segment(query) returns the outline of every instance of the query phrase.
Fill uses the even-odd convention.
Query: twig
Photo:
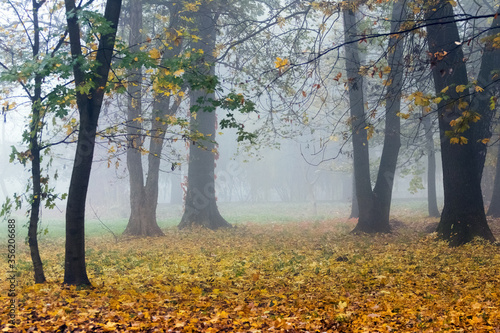
[[[91,203],[89,201],[89,204],[95,216],[98,220],[103,226],[106,229],[112,234],[114,238],[116,243],[118,243],[118,238],[114,232],[103,222],[97,214]]]

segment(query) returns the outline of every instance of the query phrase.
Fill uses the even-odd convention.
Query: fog
[[[227,213],[229,222],[250,222],[264,213],[277,218],[281,215],[285,219],[323,219],[349,216],[353,193],[352,162],[348,146],[340,142],[330,142],[328,148],[318,155],[314,139],[306,135],[292,139],[282,138],[265,147],[255,148],[248,144],[237,143],[234,131],[228,130],[217,136],[219,156],[216,163],[216,187],[217,201],[222,214]],[[129,215],[129,182],[124,151],[110,156],[107,142],[100,142],[96,148],[87,203],[86,219],[106,219],[107,223],[112,223],[116,220],[127,220]],[[163,156],[160,168],[158,222],[169,220],[171,225],[182,216],[185,185],[187,174],[187,143],[181,142],[173,145],[178,156]],[[0,186],[2,198],[24,192],[30,174],[19,162],[9,163],[10,146],[15,145],[20,152],[19,140],[22,130],[22,112],[10,113],[1,126],[1,169]],[[398,170],[395,180],[393,193],[394,205],[403,202],[417,202],[420,208],[425,209],[426,192],[425,155],[418,160],[401,161],[402,166],[408,169],[408,165],[412,165],[414,170],[421,170],[415,174],[404,174]],[[53,158],[52,171],[57,170],[59,178],[49,180],[57,193],[66,193],[68,189],[74,152],[74,144],[63,144],[53,148],[51,154]],[[66,202],[58,201],[54,210],[43,209],[42,220],[63,220]],[[377,166],[380,148],[376,145],[371,151],[372,166]],[[441,170],[438,166],[438,198],[442,197]],[[22,215],[26,208],[26,204],[16,215]],[[179,164],[172,170],[172,160]],[[415,183],[424,186],[415,188]],[[172,144],[167,142],[168,148],[172,148]],[[372,176],[377,171],[373,167]]]
[[[230,214],[229,222],[245,220],[237,218],[239,210],[244,217],[248,211],[266,207],[282,214],[307,219],[311,218],[348,217],[353,197],[352,156],[350,137],[343,135],[349,131],[347,115],[349,110],[344,87],[333,82],[335,73],[329,72],[340,59],[335,56],[319,59],[301,68],[293,81],[275,82],[279,89],[268,89],[261,95],[253,94],[259,113],[237,117],[250,130],[260,131],[256,144],[238,143],[234,130],[217,130],[223,135],[217,135],[218,153],[216,172],[216,187],[217,201],[223,215]],[[111,141],[98,140],[87,198],[86,219],[126,220],[130,212],[129,201],[129,182],[124,148],[110,154]],[[187,175],[187,142],[166,140],[160,170],[157,220],[181,220]],[[10,147],[14,144],[20,152],[27,149],[19,144],[29,111],[21,106],[8,112],[1,126],[0,197],[3,201],[14,194],[24,193],[29,179],[29,165],[25,168],[19,162],[9,163]],[[425,210],[426,190],[426,157],[417,147],[419,134],[410,129],[403,143],[393,189],[393,202],[414,201],[420,203]],[[51,177],[50,185],[58,193],[67,193],[71,174],[75,145],[70,142],[52,148],[46,159],[53,158],[49,173],[53,174],[57,169],[58,178]],[[263,47],[269,60],[256,60],[257,54],[246,52],[244,46],[233,55],[241,68],[250,63],[255,66],[253,74],[270,72],[271,76],[264,79],[276,79],[272,60],[288,51],[286,43],[280,40],[275,45]],[[245,82],[257,80],[245,76],[244,71],[219,65],[217,69],[225,93]],[[110,101],[103,111],[99,125],[100,129],[127,118],[116,101]],[[367,77],[367,113],[375,111],[380,94],[380,83]],[[375,179],[382,145],[380,135],[370,140],[372,183]],[[54,210],[43,209],[42,219],[63,220],[66,202],[58,201]],[[383,132],[383,112],[379,112],[373,121],[377,134]],[[321,45],[311,45],[312,50],[308,47],[298,56],[308,60]],[[442,198],[441,168],[438,157],[437,181],[438,198]],[[342,39],[342,29],[333,29],[325,39]],[[363,55],[363,63],[377,60],[377,52]],[[316,82],[332,85],[327,89],[314,88]],[[53,138],[60,139],[65,135],[57,132]],[[269,33],[282,33],[276,26]],[[77,115],[71,114],[64,118],[66,122]],[[26,203],[17,214],[22,215],[26,208]],[[320,65],[328,69],[328,73],[323,73]],[[301,74],[314,71],[309,77]],[[305,100],[297,104],[297,97]],[[188,112],[185,104],[181,112]],[[220,112],[219,119],[224,118],[224,113]],[[246,90],[253,91],[250,83]]]

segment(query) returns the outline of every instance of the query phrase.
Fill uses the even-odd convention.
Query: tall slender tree
[[[28,233],[28,240],[34,271],[35,283],[42,283],[46,281],[38,246],[38,230],[40,207],[42,193],[41,182],[41,161],[39,139],[40,128],[42,113],[42,106],[41,102],[42,94],[42,85],[43,75],[36,73],[34,79],[34,93],[31,98],[32,102],[32,120],[30,124],[30,148],[32,156],[32,166],[31,170],[33,185],[33,194]],[[33,0],[32,7],[34,30],[33,43],[32,47],[33,51],[33,57],[35,61],[39,59],[40,47],[40,30],[38,12],[42,3]]]
[[[66,214],[66,234],[64,283],[72,285],[90,285],[86,270],[85,251],[85,208],[94,150],[97,127],[112,59],[121,7],[122,0],[110,0],[106,2],[102,25],[100,29],[98,46],[94,60],[90,64],[90,69],[86,69],[85,65],[87,61],[82,52],[82,46],[80,21],[81,7],[77,7],[74,0],[65,0],[65,5],[70,43],[71,55],[73,59],[73,70],[76,89],[76,100],[80,118],[77,144],[68,195]]]
[[[142,159],[142,152],[138,149],[146,143],[141,119],[142,115],[142,74],[140,68],[135,68],[130,74],[128,113],[128,139],[127,164],[129,171],[131,212],[128,224],[124,232],[129,235],[146,236],[159,236],[164,235],[157,223],[156,213],[158,198],[158,184],[160,164],[164,140],[169,123],[166,118],[175,114],[180,104],[180,98],[176,98],[169,94],[165,95],[162,91],[153,92],[154,96],[149,145],[148,154],[147,175],[145,180]],[[177,3],[165,3],[169,11],[169,26],[166,30],[169,35],[162,38],[168,43],[163,50],[163,62],[174,58],[179,55],[183,45],[178,41],[180,37],[176,31],[179,27],[179,17],[182,7]],[[130,1],[130,38],[131,52],[139,51],[140,46],[144,39],[142,33],[142,1]]]
[[[390,70],[387,82],[389,82],[385,98],[386,102],[386,118],[384,144],[376,182],[373,191],[371,185],[367,131],[368,127],[365,120],[363,87],[362,83],[363,79],[359,72],[360,65],[357,44],[353,41],[357,39],[355,11],[352,7],[344,9],[344,19],[346,59],[346,69],[349,86],[349,95],[353,133],[354,176],[359,210],[359,220],[353,232],[390,232],[389,217],[392,195],[393,184],[400,144],[400,108],[403,68],[403,39],[398,35],[402,23],[406,17],[405,1],[395,1],[393,5],[393,10],[391,22],[391,35],[388,46],[388,63]]]
[[[353,161],[355,188],[359,212],[359,221],[369,221],[369,213],[373,204],[373,198],[371,184],[369,164],[369,152],[364,107],[363,76],[359,74],[360,60],[358,46],[355,41],[357,38],[357,23],[355,11],[351,2],[348,2],[349,7],[343,9],[343,14],[345,41],[346,74],[349,86],[349,101],[351,117],[353,152]]]
[[[191,143],[189,150],[188,181],[184,213],[178,228],[183,228],[195,226],[201,226],[211,229],[231,226],[221,215],[217,207],[215,191],[215,137],[217,120],[215,110],[208,112],[203,110],[212,106],[211,101],[215,99],[215,92],[207,88],[190,90],[191,107],[200,110],[192,113],[190,123],[191,131],[201,133],[206,140],[198,143]],[[217,34],[216,24],[219,14],[214,8],[217,2],[202,1],[201,5],[193,15],[197,30],[198,39],[192,42],[192,48],[202,50],[204,56],[198,64],[197,70],[203,75],[215,76],[214,64],[215,60],[213,55],[215,50]]]
[[[0,80],[4,82],[16,82],[24,92],[30,103],[31,108],[30,121],[27,129],[23,135],[24,142],[28,144],[28,150],[20,153],[16,151],[17,158],[24,166],[31,162],[31,177],[28,181],[28,186],[31,190],[31,195],[26,194],[30,205],[29,211],[28,242],[33,266],[35,283],[42,283],[46,281],[38,243],[38,238],[40,218],[40,212],[43,202],[46,207],[51,207],[59,196],[53,192],[49,185],[50,176],[47,172],[50,163],[46,163],[43,171],[43,152],[56,143],[43,141],[42,137],[47,130],[47,120],[57,116],[55,109],[61,118],[65,113],[64,106],[57,97],[59,87],[51,84],[52,77],[66,77],[68,73],[63,69],[58,69],[64,61],[60,51],[66,36],[64,26],[57,24],[57,13],[50,11],[51,2],[31,0],[18,3],[9,1],[3,10],[12,11],[15,15],[15,24],[6,29],[14,34],[9,37],[13,38],[19,21],[23,27],[21,44],[4,45],[5,50],[10,54],[0,61],[0,65],[2,69]],[[58,30],[61,35],[57,38],[44,38],[43,31],[49,32],[47,36],[60,35],[51,33]],[[31,54],[23,54],[29,50]]]

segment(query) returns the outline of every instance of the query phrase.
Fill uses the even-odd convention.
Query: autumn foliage
[[[432,234],[425,234],[412,224],[400,225],[392,235],[363,236],[348,234],[353,222],[331,221],[259,225],[249,224],[215,232],[204,230],[179,231],[175,229],[165,229],[166,237],[144,239],[124,238],[116,242],[110,237],[90,238],[87,244],[87,261],[89,276],[94,285],[93,289],[62,286],[64,240],[52,238],[42,241],[48,283],[33,286],[28,248],[19,249],[17,312],[18,326],[7,325],[8,307],[4,307],[0,314],[1,330],[11,332],[365,332],[498,332],[500,328],[500,247],[481,241],[476,241],[458,248],[451,248]],[[0,303],[9,304],[6,281],[2,280]],[[6,260],[2,260],[0,268],[6,273]]]

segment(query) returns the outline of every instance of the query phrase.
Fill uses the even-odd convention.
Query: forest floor
[[[9,277],[6,250],[0,259],[1,280],[0,299],[0,331],[15,332],[430,332],[500,332],[500,247],[480,240],[458,248],[452,248],[425,231],[436,219],[416,218],[409,216],[399,216],[390,235],[349,235],[356,221],[337,218],[319,221],[267,223],[243,223],[230,230],[212,231],[205,230],[181,231],[171,227],[165,229],[166,237],[142,239],[136,238],[120,238],[116,240],[110,235],[94,235],[87,239],[87,269],[94,288],[63,287],[64,238],[60,237],[45,237],[40,244],[48,284],[33,285],[29,253],[22,237],[18,236],[16,254],[17,266],[15,296],[9,297]],[[9,325],[9,303],[15,301],[16,325]],[[500,240],[500,221],[494,220],[489,222],[496,236]]]

